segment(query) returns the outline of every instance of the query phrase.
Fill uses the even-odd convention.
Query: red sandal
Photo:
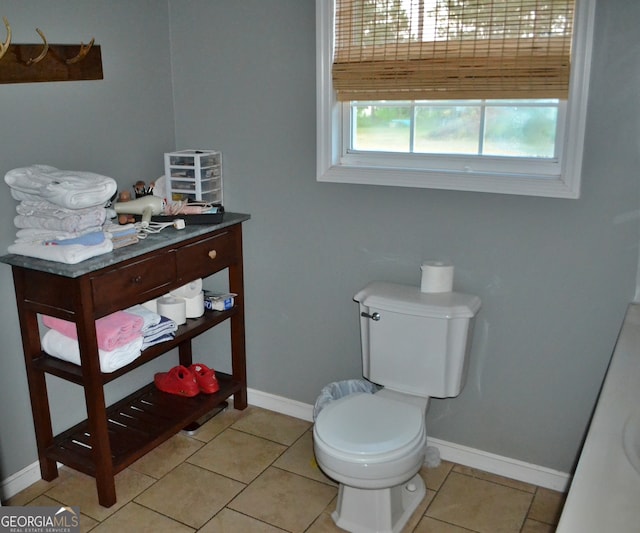
[[[189,369],[195,377],[198,386],[201,392],[208,394],[213,394],[219,390],[219,384],[214,370],[209,368],[205,365],[200,363],[190,365]]]
[[[172,368],[169,372],[160,373],[156,373],[154,377],[155,386],[161,391],[172,394],[188,397],[196,396],[199,392],[199,387],[194,374],[191,370],[181,365]]]

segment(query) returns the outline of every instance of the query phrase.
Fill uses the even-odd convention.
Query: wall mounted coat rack
[[[37,44],[11,44],[12,32],[7,18],[3,17],[6,34],[4,41],[0,43],[0,83],[22,83],[87,80],[103,79],[102,63],[100,46],[95,44],[93,38],[88,44],[80,43],[79,45],[49,44],[42,30],[35,28],[42,41]]]

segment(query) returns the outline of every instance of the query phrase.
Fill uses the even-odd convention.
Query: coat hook
[[[25,64],[28,65],[34,64],[40,62],[46,55],[48,51],[49,45],[46,38],[43,33],[39,28],[36,28],[36,32],[40,35],[44,43],[44,47],[41,53],[35,58],[30,58]]]
[[[4,56],[8,49],[11,41],[11,28],[8,21],[6,17],[3,17],[4,24],[6,28],[6,39],[4,43],[0,43],[0,59]]]
[[[74,64],[80,61],[85,58],[94,44],[95,38],[92,38],[90,42],[86,46],[82,41],[80,44],[80,50],[78,54],[74,57],[66,60],[66,65]]]

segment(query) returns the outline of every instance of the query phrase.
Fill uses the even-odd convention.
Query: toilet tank
[[[431,294],[421,292],[418,287],[384,282],[373,282],[356,294],[354,300],[359,303],[363,367],[363,376],[369,380],[392,390],[420,396],[441,398],[458,396],[465,383],[468,367],[469,351],[474,319],[481,305],[479,297],[455,292]]]

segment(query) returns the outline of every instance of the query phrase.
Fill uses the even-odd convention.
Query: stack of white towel
[[[176,332],[178,327],[176,322],[167,317],[158,314],[139,304],[127,309],[126,311],[142,318],[144,322],[142,327],[143,343],[141,349],[143,350],[149,347],[174,338]]]
[[[7,250],[12,253],[72,264],[109,252],[114,248],[111,240],[105,237],[102,227],[106,219],[105,203],[116,193],[117,183],[111,178],[89,172],[65,171],[46,165],[35,165],[28,167],[12,169],[5,176],[5,181],[10,188],[13,199],[20,201],[14,223],[18,229],[15,242]]]
[[[143,338],[141,332],[143,321],[139,316],[120,311],[98,319],[95,323],[101,372],[110,373],[133,361],[140,355]],[[44,335],[41,342],[43,350],[53,356],[77,364],[81,364],[76,324],[72,322],[49,316],[43,316],[43,324],[50,328]]]
[[[130,363],[140,356],[141,351],[153,345],[173,338],[177,329],[176,323],[149,310],[138,304],[124,311],[118,311],[95,321],[100,367],[102,372],[110,373]],[[45,315],[42,323],[49,328],[42,338],[41,344],[44,351],[54,357],[77,364],[81,363],[76,323]]]

